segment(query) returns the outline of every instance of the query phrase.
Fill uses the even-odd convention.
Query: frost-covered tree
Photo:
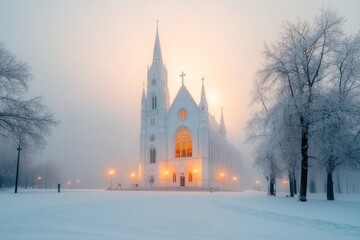
[[[333,180],[332,177],[335,169],[342,166],[346,167],[357,168],[360,164],[360,97],[360,34],[355,36],[345,37],[340,39],[340,44],[336,46],[332,64],[333,70],[329,82],[321,100],[318,104],[316,112],[316,121],[314,121],[313,139],[312,140],[314,146],[313,150],[319,166],[327,171],[327,200],[334,200]]]
[[[20,155],[20,146],[28,146],[39,147],[43,145],[45,135],[49,134],[51,127],[58,124],[50,110],[44,105],[43,106],[41,97],[27,98],[28,85],[31,78],[31,76],[28,65],[20,61],[0,43],[0,135],[3,139],[12,140],[19,144],[18,150]],[[19,159],[16,174],[15,194],[17,192],[17,188],[19,167]]]
[[[314,107],[321,97],[323,87],[326,82],[331,71],[331,65],[336,46],[343,33],[342,28],[343,19],[334,10],[323,10],[319,16],[315,18],[313,23],[299,21],[295,23],[287,22],[284,25],[283,30],[278,41],[274,43],[265,45],[264,54],[265,62],[257,74],[258,83],[263,90],[263,95],[270,99],[272,103],[271,107],[276,106],[281,101],[285,103],[281,105],[292,106],[293,115],[297,117],[299,125],[300,141],[298,144],[298,148],[301,154],[301,162],[300,169],[301,175],[299,201],[306,201],[308,169],[309,167],[309,135],[313,123]]]
[[[51,113],[46,106],[42,104],[41,97],[38,97],[27,99],[26,95],[28,88],[28,84],[31,77],[28,65],[20,61],[0,43],[0,136],[8,139],[12,139],[17,142],[20,141],[22,145],[34,145],[39,146],[44,143],[44,136],[50,132],[50,128],[56,124],[56,121]]]

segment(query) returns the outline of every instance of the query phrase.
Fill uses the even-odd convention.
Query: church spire
[[[142,102],[145,102],[146,101],[146,97],[145,92],[144,83],[143,85],[142,98]]]
[[[146,111],[146,101],[145,88],[143,83],[142,99],[141,100],[141,108],[142,112]]]
[[[202,84],[201,97],[200,104],[199,104],[201,108],[205,110],[206,109],[207,111],[208,105],[205,92],[204,83],[204,77],[202,77]]]
[[[223,109],[221,106],[221,116],[219,128],[220,128],[220,132],[226,136],[226,129],[224,119],[223,113]]]
[[[156,33],[154,49],[153,54],[153,65],[156,62],[161,62],[162,64],[162,57],[160,43],[158,29],[158,19],[157,22]]]

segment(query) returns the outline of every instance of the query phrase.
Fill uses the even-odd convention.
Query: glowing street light
[[[112,177],[114,174],[115,173],[114,170],[110,170],[109,173],[111,182],[110,189],[111,191],[112,189]]]
[[[135,178],[135,173],[131,173],[130,175],[131,179],[131,186],[133,187],[134,186],[133,182],[134,176]]]
[[[194,170],[195,178],[195,187],[197,187],[197,179],[198,169],[196,169]]]
[[[259,189],[260,181],[258,180],[255,181],[257,187],[257,191],[259,191]]]
[[[286,186],[288,182],[287,180],[283,180],[282,182],[284,185],[284,192],[286,192]]]
[[[165,175],[166,185],[168,185],[168,179],[169,171],[165,171],[164,173]]]
[[[234,183],[234,191],[236,189],[236,185],[237,177],[235,175],[232,179]]]
[[[223,191],[225,189],[224,184],[224,177],[225,175],[222,171],[220,174],[221,179],[222,177],[223,187]]]
[[[41,187],[41,182],[42,178],[43,177],[39,176],[37,178],[39,182],[38,185],[39,183],[39,190]]]

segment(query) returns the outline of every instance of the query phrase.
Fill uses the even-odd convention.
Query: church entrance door
[[[180,176],[180,185],[181,187],[185,187],[185,176]]]

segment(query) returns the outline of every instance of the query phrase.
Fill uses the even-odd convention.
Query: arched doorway
[[[180,178],[180,187],[185,187],[185,178],[184,173],[181,173]]]

